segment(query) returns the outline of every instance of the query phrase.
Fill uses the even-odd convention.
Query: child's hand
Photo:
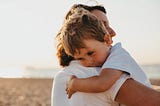
[[[76,76],[72,75],[67,83],[66,88],[66,92],[68,96],[68,98],[71,98],[72,94],[73,94],[77,91],[75,90],[74,90],[73,86],[73,82],[75,78],[78,78]]]

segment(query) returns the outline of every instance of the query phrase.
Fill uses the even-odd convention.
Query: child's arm
[[[80,78],[72,77],[69,81],[67,85],[67,89],[66,90],[69,97],[70,98],[73,93],[71,93],[76,91],[85,92],[94,92],[94,93],[106,91],[107,90],[119,79],[123,72],[115,69],[106,68],[102,70],[99,76],[95,76],[87,78]]]

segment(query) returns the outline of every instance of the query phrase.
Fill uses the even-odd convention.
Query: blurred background
[[[0,105],[4,106],[17,105],[13,97],[18,98],[18,104],[22,102],[21,106],[26,105],[31,102],[23,102],[28,96],[27,95],[32,96],[32,99],[26,99],[29,101],[34,102],[34,106],[50,106],[50,95],[52,83],[55,73],[61,70],[56,57],[55,36],[60,28],[62,24],[65,15],[72,5],[76,3],[82,3],[90,5],[96,5],[96,0],[60,0],[56,1],[52,0],[0,0],[0,78],[8,78],[6,79],[1,79],[0,82],[1,95],[8,94],[8,96],[1,96],[0,101]],[[114,43],[121,42],[123,47],[129,52],[140,65],[144,70],[147,75],[150,79],[160,79],[160,15],[160,1],[158,0],[97,0],[98,3],[102,5],[106,8],[107,12],[107,16],[113,29],[116,31],[117,35],[114,39]],[[41,91],[37,91],[37,87],[31,92],[23,91],[28,93],[23,95],[19,91],[19,93],[16,92],[19,86],[24,86],[24,79],[19,81],[18,79],[12,80],[14,82],[11,82],[10,78],[14,78],[47,79],[47,83],[41,80],[32,80],[25,83],[27,89],[30,89],[31,82],[37,86],[43,91],[45,89],[47,93],[45,98],[39,99],[37,97]],[[23,85],[17,85],[17,88],[12,86],[16,86],[15,82]],[[5,99],[10,101],[4,103]],[[43,85],[44,83],[49,85]],[[41,86],[47,86],[44,88]],[[6,88],[8,91],[5,92]],[[44,82],[43,84],[39,82]]]
[[[54,68],[60,68],[56,56],[55,41],[55,36],[62,24],[65,14],[74,3],[82,3],[91,5],[95,5],[97,3],[93,0],[71,0],[67,1],[59,0],[56,2],[52,0],[0,0],[0,63],[0,77],[17,77],[21,75],[25,76],[30,73],[32,77],[36,73],[27,72],[26,69],[37,69],[41,71],[42,69],[51,70],[54,74],[53,70],[58,71]],[[116,30],[117,36],[113,39],[114,43],[121,42],[123,47],[127,49],[140,65],[151,66],[159,68],[160,60],[160,42],[160,19],[160,0],[124,0],[120,1],[114,0],[97,0],[97,2],[105,7],[107,11],[107,15],[109,19],[111,27]],[[48,75],[53,75],[52,73]],[[146,71],[149,69],[145,69]],[[42,75],[39,76],[42,77]]]

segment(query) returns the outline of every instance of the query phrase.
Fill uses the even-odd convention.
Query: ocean
[[[141,67],[148,77],[148,78],[153,79],[160,79],[160,65],[142,65]]]
[[[54,76],[57,72],[61,70],[60,68],[47,68],[49,69],[45,68],[43,69],[27,68],[0,68],[0,78],[54,78]],[[153,79],[160,79],[160,65],[141,65],[141,67],[144,71],[148,77],[148,78]]]

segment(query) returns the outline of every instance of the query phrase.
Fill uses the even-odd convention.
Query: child
[[[74,4],[67,13],[65,17],[65,20],[69,19],[68,18],[72,13],[72,11],[78,7],[84,8],[85,9],[94,14],[97,18],[98,19],[103,22],[103,23],[108,31],[111,37],[117,36],[116,35],[116,33],[113,28],[109,25],[109,21],[107,16],[106,15],[107,13],[105,8],[101,5],[90,6],[82,4]],[[62,44],[58,44],[57,47],[57,55],[60,66],[64,67],[68,66],[71,61],[75,59],[73,57],[66,54],[62,46],[60,45]],[[58,32],[57,37],[61,32],[60,30],[59,33]]]
[[[117,44],[113,46],[111,44],[112,42],[110,36],[107,31],[102,22],[98,21],[96,17],[87,11],[81,8],[77,8],[74,12],[66,21],[61,31],[60,38],[62,44],[66,52],[67,53],[72,56],[76,59],[80,61],[81,64],[88,67],[93,66],[97,66],[101,67],[102,65],[102,69],[99,76],[96,76],[88,78],[74,79],[70,81],[71,83],[67,86],[70,87],[66,89],[68,94],[69,94],[69,99],[74,91],[88,92],[101,92],[109,89],[116,81],[121,76],[123,72],[130,74],[130,77],[145,85],[150,86],[150,83],[147,78],[145,74],[130,55],[122,48],[120,43]]]

